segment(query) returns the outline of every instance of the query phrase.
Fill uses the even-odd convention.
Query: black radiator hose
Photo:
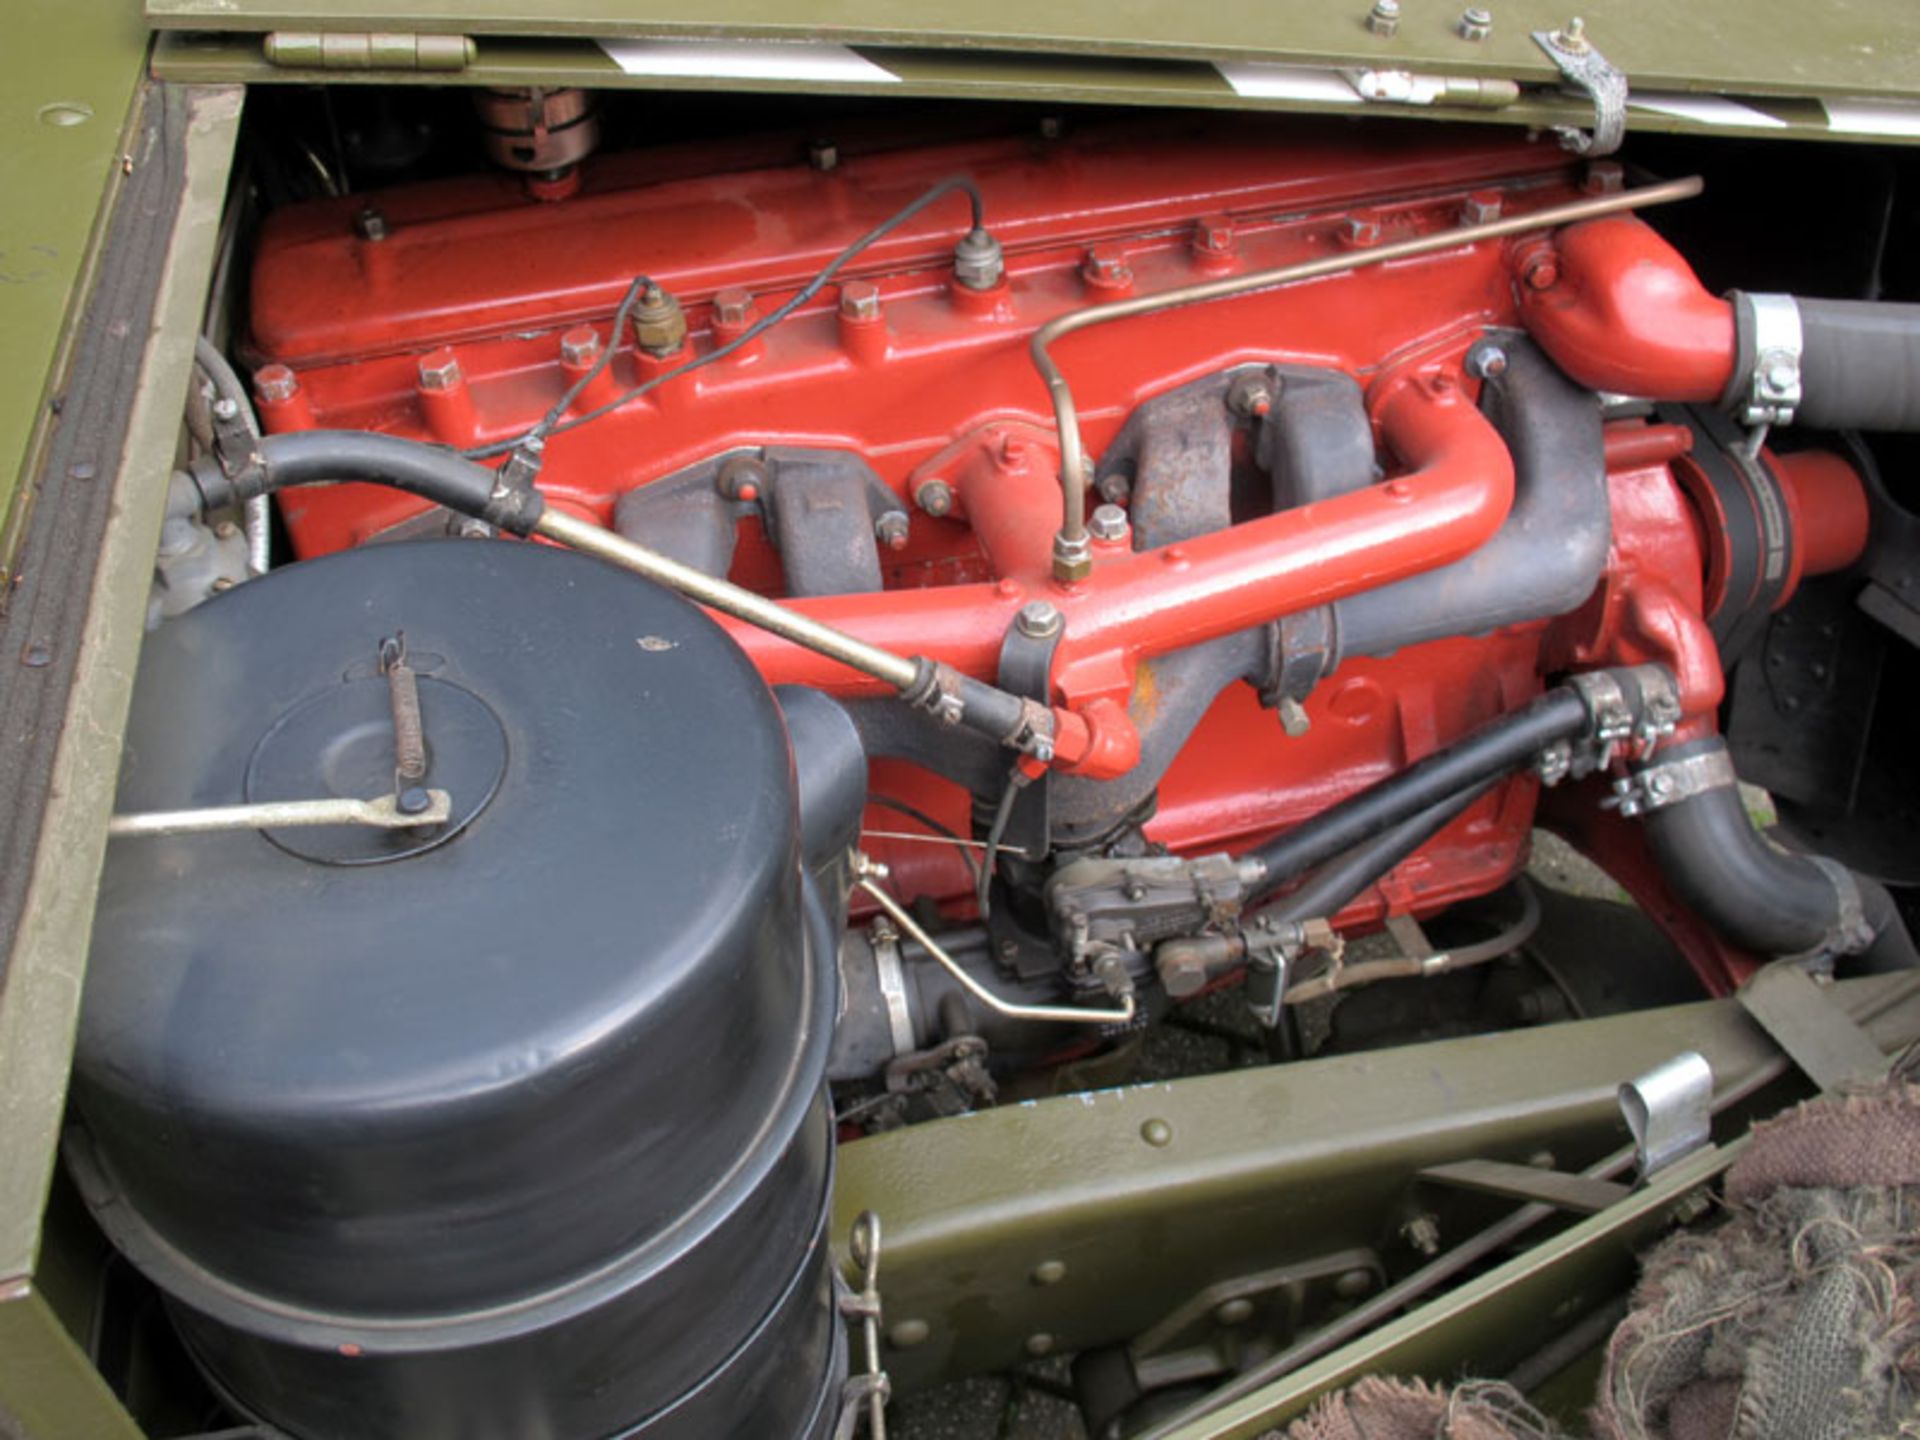
[[[1727,942],[1757,955],[1777,956],[1813,953],[1864,954],[1868,968],[1895,968],[1905,964],[1913,949],[1900,915],[1885,888],[1830,859],[1779,849],[1755,828],[1744,806],[1723,738],[1711,737],[1663,749],[1635,777],[1646,806],[1643,816],[1650,848],[1673,893]],[[1661,802],[1656,787],[1661,776],[1680,797]]]
[[[531,533],[544,506],[541,495],[530,483],[510,484],[503,473],[472,462],[453,451],[394,436],[357,431],[298,431],[260,439],[251,464],[229,475],[210,458],[196,462],[189,471],[206,511],[299,485],[335,481],[364,481],[388,485],[523,537]]]
[[[1732,297],[1736,336],[1736,357],[1727,404],[1737,411],[1752,397],[1756,369],[1764,383],[1771,367],[1795,350],[1793,316],[1797,313],[1797,363],[1800,398],[1791,408],[1797,424],[1825,429],[1900,432],[1920,431],[1920,305],[1887,302],[1750,295],[1736,291]]]

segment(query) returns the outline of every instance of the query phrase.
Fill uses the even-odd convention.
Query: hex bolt
[[[1112,543],[1124,542],[1129,537],[1129,522],[1126,512],[1117,505],[1107,503],[1096,507],[1089,518],[1088,531],[1095,540]]]
[[[1467,366],[1469,373],[1482,380],[1493,379],[1505,373],[1509,363],[1509,357],[1504,349],[1495,344],[1482,344],[1474,347],[1467,356]]]
[[[1221,257],[1232,255],[1236,247],[1236,238],[1233,224],[1229,217],[1214,215],[1202,217],[1196,222],[1192,242],[1195,252],[1200,256]]]
[[[1792,357],[1775,352],[1765,357],[1762,375],[1763,386],[1770,394],[1783,395],[1790,391],[1797,377],[1797,368]]]
[[[950,514],[953,504],[953,490],[944,480],[931,479],[921,483],[914,491],[915,504],[927,515],[938,518]]]
[[[909,535],[909,518],[903,511],[889,511],[876,522],[875,529],[876,538],[889,549],[896,551],[903,549],[907,543]]]
[[[1401,8],[1399,0],[1376,0],[1366,17],[1366,26],[1369,31],[1383,37],[1391,37],[1397,32],[1401,17]]]
[[[716,325],[731,329],[744,329],[750,325],[754,316],[754,296],[742,287],[729,287],[716,292],[713,302],[713,318]]]
[[[1093,246],[1088,250],[1083,267],[1083,276],[1090,284],[1112,288],[1122,287],[1131,283],[1132,273],[1124,250],[1115,245],[1101,244]]]
[[[1598,160],[1589,163],[1582,181],[1582,190],[1589,195],[1613,194],[1621,192],[1625,187],[1624,167],[1618,162],[1610,160]]]
[[[1414,1249],[1423,1255],[1430,1256],[1437,1254],[1440,1248],[1441,1234],[1437,1217],[1431,1214],[1422,1214],[1408,1221],[1401,1229],[1401,1234]]]
[[[367,205],[356,211],[353,222],[355,231],[361,239],[371,242],[385,241],[390,232],[388,222],[383,212],[377,206]]]
[[[290,400],[298,393],[299,386],[297,377],[292,369],[282,364],[270,364],[260,368],[254,375],[255,395],[262,402],[274,403]]]
[[[1363,248],[1375,245],[1380,241],[1383,227],[1381,214],[1375,209],[1359,209],[1347,216],[1343,224],[1341,237],[1348,246]]]
[[[836,143],[826,140],[815,140],[809,144],[809,162],[812,168],[823,173],[834,171],[840,163],[840,156]]]
[[[877,321],[881,316],[881,302],[879,288],[871,282],[856,280],[843,283],[840,288],[839,312],[843,318],[857,322]]]
[[[1250,374],[1237,377],[1231,384],[1227,392],[1226,403],[1230,412],[1237,416],[1248,419],[1262,417],[1269,413],[1277,397],[1278,383],[1261,374]]]
[[[1463,12],[1458,23],[1458,32],[1463,39],[1476,42],[1483,40],[1489,35],[1492,25],[1492,16],[1489,10],[1479,7],[1468,7]]]
[[[716,477],[716,485],[721,494],[732,500],[743,503],[751,503],[758,500],[765,490],[769,476],[767,467],[762,461],[748,456],[737,456],[723,463]]]
[[[419,384],[424,389],[435,391],[451,390],[459,385],[463,377],[461,368],[452,348],[441,347],[421,357],[418,363]]]
[[[1056,606],[1044,600],[1035,600],[1023,605],[1016,615],[1016,628],[1023,637],[1030,639],[1045,639],[1059,632],[1062,625],[1062,616]]]
[[[580,367],[590,366],[600,356],[601,344],[597,330],[589,326],[579,326],[565,332],[560,339],[560,352],[563,362],[569,366]]]
[[[1462,205],[1461,218],[1465,224],[1484,224],[1498,219],[1502,212],[1504,197],[1501,191],[1490,189],[1482,189],[1470,193]]]

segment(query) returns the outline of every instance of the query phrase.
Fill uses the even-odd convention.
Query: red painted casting
[[[1005,281],[982,292],[953,283],[950,254],[967,221],[963,198],[947,198],[852,264],[833,287],[756,345],[549,443],[540,483],[554,504],[604,524],[626,491],[738,447],[815,445],[862,453],[914,517],[905,546],[881,551],[886,591],[793,602],[867,640],[992,679],[1005,632],[1023,602],[1045,597],[1065,615],[1052,697],[1070,713],[1062,757],[1096,777],[1127,769],[1162,698],[1158,656],[1462,558],[1499,528],[1512,501],[1513,465],[1459,369],[1466,347],[1488,327],[1526,325],[1570,374],[1596,388],[1711,402],[1726,387],[1733,337],[1727,310],[1643,221],[1623,217],[1123,322],[1063,340],[1056,356],[1073,381],[1089,450],[1096,455],[1144,399],[1238,363],[1277,360],[1341,367],[1365,383],[1387,478],[1361,491],[1139,555],[1126,540],[1095,543],[1091,576],[1063,586],[1048,574],[1059,503],[1057,436],[1026,343],[1039,324],[1079,306],[1449,228],[1495,204],[1510,215],[1575,197],[1582,176],[1550,148],[1493,139],[1366,146],[1344,137],[1272,143],[1249,125],[1171,131],[1158,119],[1061,144],[985,140],[854,155],[830,173],[773,160],[760,142],[594,160],[577,195],[537,204],[505,177],[448,181],[378,197],[386,238],[364,240],[352,222],[369,197],[280,210],[263,231],[251,294],[256,375],[267,428],[366,428],[468,447],[516,435],[610,346],[615,357],[576,415],[743,332],[847,244],[948,173],[972,175],[1008,261]],[[1228,688],[1164,778],[1149,835],[1183,854],[1237,847],[1301,820],[1523,702],[1556,670],[1658,659],[1679,675],[1691,733],[1709,729],[1724,683],[1703,616],[1715,528],[1674,478],[1692,437],[1678,426],[1626,422],[1607,431],[1614,541],[1603,582],[1574,615],[1346,663],[1307,698],[1308,731],[1289,737],[1244,684]],[[1538,785],[1522,777],[1494,792],[1350,907],[1348,923],[1430,911],[1504,883],[1524,862]],[[1830,457],[1779,460],[1796,526],[1794,576],[1848,564],[1865,540],[1859,480]],[[283,517],[302,556],[354,545],[423,516],[421,503],[376,487],[341,484],[283,495]],[[641,271],[679,298],[691,327],[680,353],[652,357],[608,328],[618,298]],[[906,890],[965,906],[969,876],[951,847],[871,838]],[[870,694],[872,682],[754,629],[729,625],[769,679]],[[879,761],[873,786],[967,832],[969,797],[923,770]],[[752,518],[743,523],[732,578],[771,595],[784,592],[778,552]],[[1730,984],[1735,964],[1678,922],[1669,926],[1710,985]],[[876,807],[870,829],[919,828]]]

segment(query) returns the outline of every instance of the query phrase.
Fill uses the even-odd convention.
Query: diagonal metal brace
[[[1505,1198],[1544,1203],[1577,1214],[1596,1214],[1632,1194],[1631,1187],[1612,1181],[1542,1167],[1479,1159],[1430,1166],[1418,1172],[1420,1179]]]
[[[1886,1073],[1891,1062],[1864,1029],[1831,1002],[1828,994],[1794,961],[1779,961],[1759,971],[1737,995],[1747,1012],[1822,1091],[1833,1091],[1879,1078]]]
[[[1576,154],[1592,157],[1606,156],[1619,149],[1625,134],[1629,86],[1627,77],[1601,54],[1586,37],[1582,23],[1577,17],[1560,30],[1531,32],[1531,37],[1555,64],[1567,83],[1591,98],[1596,118],[1591,134],[1572,126],[1553,127],[1563,147]]]

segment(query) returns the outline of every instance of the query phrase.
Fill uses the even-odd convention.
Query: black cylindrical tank
[[[803,868],[791,747],[774,698],[736,645],[691,603],[601,563],[533,544],[447,541],[376,546],[290,567],[216,598],[148,638],[118,792],[121,812],[394,793],[393,656],[401,646],[415,678],[433,788],[452,796],[451,822],[418,832],[339,827],[128,837],[110,841],[79,1034],[71,1165],[104,1230],[165,1293],[191,1352],[238,1409],[303,1440],[604,1440],[608,1437],[811,1437],[829,1428],[844,1357],[824,1235],[832,1145],[822,1074],[835,1006],[833,921]]]

